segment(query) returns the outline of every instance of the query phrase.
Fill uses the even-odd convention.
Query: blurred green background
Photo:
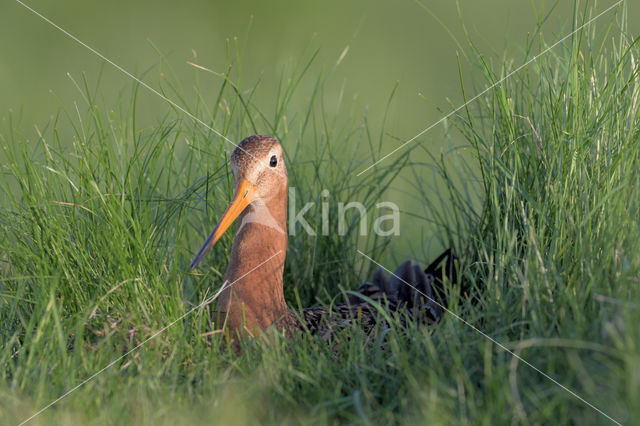
[[[194,0],[180,2],[74,1],[55,2],[28,0],[29,5],[124,68],[136,74],[152,69],[144,79],[157,88],[159,74],[168,70],[159,66],[160,51],[181,82],[185,93],[192,93],[197,80],[209,85],[212,97],[221,81],[186,64],[192,61],[219,72],[225,70],[227,40],[239,47],[242,60],[242,82],[246,88],[261,78],[261,85],[253,101],[265,111],[273,110],[275,92],[281,76],[293,67],[307,47],[307,56],[319,48],[318,57],[296,93],[295,102],[304,107],[318,74],[332,72],[325,91],[325,107],[330,114],[350,114],[361,119],[365,115],[374,132],[378,132],[387,103],[395,84],[399,84],[387,121],[387,131],[399,139],[407,140],[443,116],[437,109],[447,110],[462,103],[457,56],[458,52],[468,98],[485,87],[472,85],[482,80],[476,54],[468,43],[470,39],[489,64],[500,64],[504,58],[513,58],[515,68],[524,61],[526,40],[537,32],[536,23],[547,16],[542,32],[545,43],[551,44],[571,31],[573,2],[562,2],[524,0],[394,1],[368,0],[305,2],[290,0],[265,1],[249,0],[229,2]],[[79,81],[83,72],[94,85],[103,66],[100,90],[108,105],[130,87],[130,79],[14,1],[8,0],[2,3],[0,14],[0,116],[6,122],[10,109],[20,120],[20,126],[31,141],[36,135],[34,124],[42,128],[61,107],[73,110],[74,103],[83,101],[67,73]],[[142,124],[150,125],[170,109],[165,101],[143,90],[139,104]],[[416,140],[435,154],[448,148],[441,125]],[[424,208],[404,192],[401,179],[391,197],[405,211],[423,214]],[[628,1],[630,34],[637,34],[640,27],[640,5]],[[598,28],[606,31],[606,24],[616,25],[613,12],[601,17]],[[612,5],[615,1],[588,3],[599,12]],[[382,152],[388,152],[401,142],[387,137]],[[414,161],[430,161],[426,155],[415,152]],[[403,229],[411,225],[411,216],[403,216]]]

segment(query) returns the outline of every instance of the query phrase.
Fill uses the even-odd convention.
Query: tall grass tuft
[[[253,133],[269,133],[281,141],[286,151],[291,185],[297,188],[296,204],[359,200],[371,209],[401,171],[413,167],[416,196],[423,196],[428,216],[444,230],[461,258],[462,287],[449,289],[452,311],[619,422],[631,422],[640,415],[640,335],[635,325],[640,321],[639,194],[638,44],[625,33],[625,10],[607,27],[592,25],[493,90],[448,124],[468,141],[437,157],[428,150],[443,186],[427,188],[424,165],[409,162],[409,150],[399,152],[358,181],[353,175],[369,164],[357,162],[363,152],[381,150],[362,116],[333,117],[325,111],[324,86],[331,73],[314,67],[315,52],[306,53],[284,74],[272,109],[258,109],[255,101],[261,82],[244,87],[233,52],[224,73],[207,72],[206,64],[198,64],[193,90],[170,78],[161,79],[160,90],[209,126],[203,126],[172,109],[149,125],[136,118],[140,86],[133,85],[116,106],[102,104],[90,77],[81,76],[78,106],[60,111],[47,125],[27,133],[12,115],[1,128],[0,228],[0,423],[18,423],[90,377],[89,381],[35,419],[39,423],[167,423],[343,423],[384,424],[605,423],[607,419],[451,315],[433,327],[391,325],[368,336],[349,329],[329,344],[306,334],[294,342],[272,332],[262,340],[246,341],[243,353],[237,356],[212,330],[209,305],[200,306],[221,284],[233,235],[228,231],[198,273],[187,270],[191,257],[227,205],[233,187],[227,164],[230,145],[210,130],[214,128],[236,142]],[[358,216],[349,217],[346,236],[337,235],[335,220],[327,236],[321,235],[320,214],[306,216],[318,236],[299,235],[290,241],[285,277],[287,298],[292,305],[328,303],[369,276],[372,266],[354,250],[360,246],[376,260],[383,257],[390,240],[358,237]],[[495,66],[484,61],[476,49],[486,85],[491,85],[515,67],[509,62]],[[575,5],[574,29],[593,16],[590,8]],[[525,47],[530,56],[547,46],[541,33]],[[317,75],[312,93],[299,93],[299,81]],[[207,77],[219,83],[214,93],[199,84]],[[161,62],[163,75],[171,76],[170,63]],[[435,197],[445,207],[433,210]],[[115,359],[115,365],[92,377]],[[470,98],[465,81],[461,91]]]
[[[438,220],[458,243],[465,263],[466,290],[476,299],[471,306],[475,325],[618,421],[627,422],[638,415],[640,383],[630,372],[638,367],[638,331],[634,325],[640,318],[640,225],[640,193],[638,189],[640,164],[639,41],[626,34],[626,6],[621,9],[619,19],[606,27],[591,25],[577,32],[568,42],[503,83],[496,83],[516,67],[507,61],[498,69],[480,60],[486,86],[494,88],[451,122],[467,141],[463,154],[434,157],[453,208],[436,214]],[[510,379],[503,384],[510,391],[510,412],[519,422],[534,423],[562,419],[584,422],[609,420],[509,355],[501,354]],[[596,14],[588,7],[581,8],[575,2],[572,30],[581,26]],[[530,56],[547,47],[541,34],[524,47]],[[458,170],[471,170],[468,181],[461,185],[455,175]]]

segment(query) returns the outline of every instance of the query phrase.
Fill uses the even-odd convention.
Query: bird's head
[[[260,200],[267,204],[275,198],[286,195],[288,183],[288,176],[284,161],[284,153],[281,145],[277,140],[268,136],[256,135],[245,138],[231,154],[230,165],[234,180],[235,190],[232,200],[216,226],[201,248],[191,264],[191,268],[197,267],[205,255],[240,214],[253,202]]]

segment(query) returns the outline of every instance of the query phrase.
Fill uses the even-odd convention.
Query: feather
[[[383,268],[376,269],[371,280],[362,284],[354,294],[349,294],[345,304],[334,305],[330,307],[318,306],[311,307],[294,314],[298,319],[298,328],[315,334],[324,339],[329,339],[333,331],[349,327],[358,326],[368,333],[378,324],[386,322],[384,313],[379,311],[380,306],[389,313],[400,313],[402,321],[415,320],[431,324],[438,322],[447,306],[444,288],[444,283],[447,278],[455,285],[456,279],[454,262],[457,258],[449,248],[424,270],[420,266],[409,261],[403,262],[389,278]]]

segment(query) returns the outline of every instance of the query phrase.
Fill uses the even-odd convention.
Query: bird
[[[348,296],[346,303],[330,306],[315,306],[298,310],[290,308],[285,301],[283,277],[288,240],[287,227],[287,209],[288,177],[282,145],[272,136],[254,135],[246,138],[237,145],[230,158],[230,167],[234,182],[234,194],[227,208],[191,263],[191,269],[197,268],[205,256],[234,221],[238,221],[223,286],[218,293],[215,311],[219,313],[217,325],[227,337],[256,336],[273,327],[289,335],[298,332],[309,332],[328,340],[335,329],[358,326],[369,332],[380,322],[379,308],[404,314],[403,318],[421,316],[431,323],[438,321],[446,308],[444,285],[445,276],[455,283],[454,255],[449,248],[424,270],[418,265],[406,260],[389,278],[381,267],[376,270],[371,281],[366,282]]]

